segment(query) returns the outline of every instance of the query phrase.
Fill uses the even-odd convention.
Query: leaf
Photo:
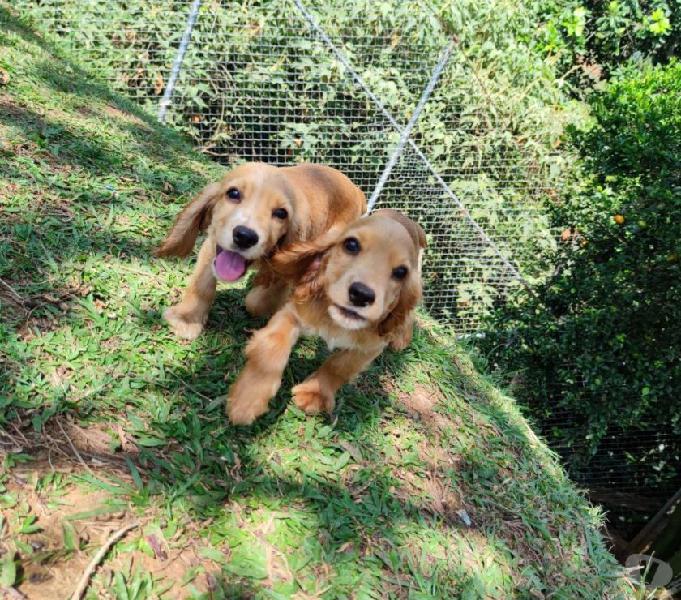
[[[117,571],[114,576],[113,586],[116,596],[117,600],[130,600],[128,593],[126,582],[124,577],[120,571]]]
[[[0,563],[0,587],[10,588],[13,587],[16,581],[16,566],[13,551],[6,552]]]
[[[200,549],[199,554],[202,558],[206,558],[220,564],[224,564],[226,562],[226,558],[225,554],[216,548],[207,546]]]
[[[79,537],[74,526],[68,521],[64,521],[62,524],[62,528],[64,548],[69,551],[74,551],[78,550],[79,546]]]
[[[142,438],[137,438],[136,442],[141,446],[148,447],[154,447],[166,445],[166,441],[157,438],[147,437],[140,437]]]
[[[140,475],[139,471],[134,463],[130,459],[130,458],[126,456],[125,461],[131,473],[135,486],[138,490],[142,490],[144,486],[143,482]]]
[[[42,529],[36,522],[38,518],[34,515],[30,515],[25,517],[20,528],[19,527],[18,533],[25,534],[32,534],[42,530]]]

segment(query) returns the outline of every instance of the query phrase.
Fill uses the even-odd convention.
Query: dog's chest
[[[357,347],[357,341],[354,335],[350,332],[335,327],[315,326],[305,325],[302,330],[302,335],[306,337],[312,337],[317,336],[322,338],[328,346],[329,350],[342,349],[351,349]]]

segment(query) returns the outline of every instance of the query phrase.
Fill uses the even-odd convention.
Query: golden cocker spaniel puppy
[[[269,263],[279,250],[295,243],[319,239],[320,244],[336,234],[365,211],[366,201],[364,193],[339,171],[326,166],[309,164],[280,168],[262,163],[246,163],[227,173],[221,181],[207,185],[192,202],[182,210],[164,242],[155,252],[156,256],[186,256],[192,251],[199,233],[205,229],[207,236],[200,249],[196,266],[180,303],[166,310],[164,317],[178,337],[195,339],[202,330],[215,297],[217,280],[232,282],[242,278],[251,264],[258,270],[253,287],[246,297],[246,309],[254,316],[269,316],[283,303],[289,292],[289,282],[271,269]]]
[[[248,425],[268,410],[268,402],[277,392],[292,348],[301,334],[322,336],[331,349],[338,349],[315,373],[291,390],[295,404],[309,414],[333,411],[337,390],[367,367],[389,344],[398,349],[406,347],[411,340],[415,307],[421,297],[420,257],[426,243],[424,232],[419,225],[397,211],[384,209],[355,221],[332,243],[323,246],[315,243],[300,243],[275,258],[273,266],[279,272],[297,282],[288,301],[270,320],[267,326],[255,333],[246,348],[247,363],[229,392],[226,409],[232,424]]]

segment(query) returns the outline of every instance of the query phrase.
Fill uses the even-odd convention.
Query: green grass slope
[[[91,557],[115,529],[138,523],[102,560],[88,587],[87,598],[594,598],[627,597],[627,589],[597,530],[601,518],[575,490],[544,445],[535,438],[513,404],[480,375],[444,329],[425,321],[407,352],[384,355],[354,386],[345,386],[334,418],[307,418],[289,403],[289,389],[322,361],[325,349],[311,341],[297,347],[271,412],[250,429],[232,429],[223,416],[221,398],[243,362],[242,351],[250,331],[262,324],[245,316],[240,288],[221,291],[203,337],[189,344],[172,337],[160,318],[162,309],[177,298],[192,263],[152,260],[149,255],[183,202],[220,168],[193,153],[186,142],[108,91],[18,21],[0,6],[0,283],[0,595],[12,588],[32,599],[69,597]]]

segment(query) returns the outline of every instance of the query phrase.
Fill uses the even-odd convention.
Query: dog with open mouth
[[[411,342],[414,320],[414,310],[421,297],[421,257],[426,245],[425,234],[419,225],[401,213],[391,209],[381,209],[350,224],[336,240],[323,243],[299,243],[277,255],[272,267],[284,277],[296,282],[288,301],[270,320],[267,326],[255,333],[246,348],[247,363],[229,391],[226,408],[231,423],[246,426],[267,411],[269,400],[277,393],[291,350],[300,335],[316,335],[322,337],[331,349],[338,349],[315,373],[291,390],[295,404],[309,414],[333,411],[336,391],[366,368],[389,344],[396,349],[404,349]]]
[[[201,333],[215,297],[217,281],[234,282],[242,278],[251,266],[258,270],[254,284],[245,301],[247,311],[254,316],[269,316],[285,301],[290,289],[290,282],[272,269],[270,263],[280,250],[297,243],[316,240],[320,243],[336,235],[364,212],[367,203],[364,193],[339,171],[323,165],[304,164],[280,168],[262,163],[246,163],[237,167],[223,177],[221,181],[209,184],[182,210],[162,245],[155,252],[155,256],[186,256],[192,251],[200,231],[208,233],[200,249],[194,271],[180,303],[166,310],[163,316],[179,337],[194,339]]]

